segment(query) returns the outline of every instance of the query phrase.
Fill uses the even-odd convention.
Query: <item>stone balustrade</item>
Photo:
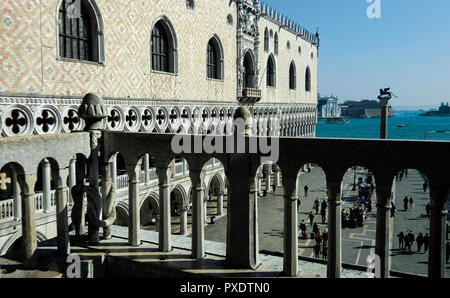
[[[155,172],[158,178],[160,203],[159,248],[162,252],[171,252],[170,181],[172,177],[171,163],[178,156],[186,160],[192,184],[193,219],[192,234],[192,257],[199,260],[205,256],[204,225],[204,165],[213,158],[221,162],[228,180],[228,223],[226,257],[228,263],[236,268],[256,269],[259,265],[257,172],[263,161],[272,161],[281,174],[284,193],[284,274],[288,276],[298,276],[298,240],[297,219],[298,174],[305,164],[315,164],[321,167],[325,173],[329,207],[328,277],[339,278],[342,270],[342,247],[340,216],[341,208],[342,180],[347,170],[357,165],[367,168],[373,173],[376,182],[377,210],[376,252],[381,259],[381,277],[389,277],[390,265],[390,236],[389,212],[393,181],[397,172],[407,168],[419,169],[428,178],[430,189],[431,210],[430,229],[429,268],[428,275],[432,277],[445,277],[445,249],[447,209],[450,181],[448,177],[450,142],[422,141],[321,139],[262,137],[242,137],[243,147],[237,146],[238,135],[217,137],[215,141],[215,152],[207,152],[196,145],[208,142],[208,136],[194,135],[185,135],[182,144],[185,152],[172,152],[174,135],[121,132],[103,132],[102,147],[106,162],[110,162],[111,157],[120,152],[126,165],[129,178],[129,202],[130,206],[129,239],[130,245],[140,245],[139,205],[138,200],[140,190],[138,186],[142,163],[147,154],[153,157]],[[24,265],[30,267],[35,261],[33,257],[37,246],[34,209],[35,200],[34,187],[38,165],[46,158],[50,163],[53,177],[57,187],[56,197],[59,253],[66,254],[70,252],[67,223],[67,188],[68,169],[74,155],[81,154],[87,157],[91,154],[89,133],[74,133],[69,135],[58,135],[0,139],[0,151],[5,153],[0,156],[0,167],[8,164],[14,167],[21,190],[23,243],[24,247]],[[257,149],[271,143],[272,152],[261,153]],[[115,167],[106,164],[105,171]]]

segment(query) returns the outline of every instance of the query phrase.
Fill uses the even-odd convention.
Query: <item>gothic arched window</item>
[[[101,32],[101,28],[96,28],[98,25],[96,20],[97,16],[90,4],[86,5],[84,1],[75,2],[71,1],[63,0],[59,8],[58,17],[59,54],[60,57],[79,60],[101,62],[99,52],[99,37],[97,32]]]
[[[274,40],[274,49],[275,55],[278,55],[279,42],[278,41],[278,35],[279,34],[275,33]]]
[[[310,69],[311,68],[307,67],[305,77],[305,90],[306,92],[310,92],[311,90],[311,74]]]
[[[269,56],[267,64],[267,86],[275,87],[276,85],[276,72],[275,61],[273,55],[272,55],[270,56]]]
[[[223,51],[220,40],[215,36],[209,40],[207,48],[207,78],[216,79],[224,79],[223,72]]]
[[[172,73],[177,73],[177,60],[176,39],[171,25],[167,20],[162,19],[157,22],[152,29],[151,58],[152,70],[157,71]]]
[[[296,69],[295,64],[292,60],[289,71],[289,85],[290,89],[296,89]]]
[[[265,52],[269,51],[269,33],[267,28],[266,27],[264,34],[264,51],[267,51]]]

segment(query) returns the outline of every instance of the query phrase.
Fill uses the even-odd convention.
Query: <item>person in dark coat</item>
[[[419,233],[419,234],[416,240],[418,249],[419,254],[420,253],[423,243],[423,238],[424,238],[422,233]]]
[[[410,231],[407,236],[409,239],[411,244],[411,248],[412,248],[414,244],[416,239],[415,238],[414,233],[413,235],[412,231]]]
[[[425,208],[426,208],[426,213],[427,217],[430,217],[431,208],[431,204],[429,203],[428,203]]]
[[[328,249],[326,245],[323,245],[322,253],[322,257],[323,259],[327,259],[327,251]],[[447,263],[448,261],[448,255],[447,257]]]
[[[427,232],[423,239],[424,249],[424,253],[427,253],[428,251],[429,245],[429,241],[430,239],[428,234]]]
[[[403,249],[404,251],[405,247],[405,237],[403,231],[401,231],[397,236],[399,239],[399,249]]]
[[[319,245],[315,245],[314,248],[315,259],[316,258],[320,258],[320,247]]]
[[[321,209],[322,223],[324,224],[326,220],[326,212],[328,205],[325,200],[324,200],[321,205]]]
[[[319,227],[317,223],[314,223],[313,228],[313,233],[315,234],[319,231]]]
[[[408,205],[409,201],[407,196],[406,196],[403,201],[404,203],[404,209],[405,211],[408,210]]]
[[[391,217],[394,218],[395,216],[396,210],[397,208],[393,202],[391,202],[391,210],[390,208]]]
[[[309,189],[307,185],[305,185],[304,190],[305,194],[305,198],[307,196],[308,190]]]
[[[306,225],[303,219],[302,222],[300,225],[300,229],[303,237],[307,236],[306,235]]]
[[[314,208],[316,212],[314,213],[318,214],[319,213],[320,203],[319,199],[317,198],[314,203]]]
[[[412,197],[411,196],[409,201],[410,207],[411,211],[414,207],[414,201]]]
[[[428,185],[426,181],[425,181],[423,185],[423,191],[426,192],[428,187]]]
[[[308,216],[308,217],[310,221],[310,225],[313,226],[314,222],[314,218],[315,216],[311,210]]]

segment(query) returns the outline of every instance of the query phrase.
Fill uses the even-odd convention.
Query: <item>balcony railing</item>
[[[262,97],[262,93],[260,89],[252,88],[244,88],[243,91],[243,98],[241,101],[241,102],[245,102],[254,103],[260,101]]]
[[[445,251],[447,210],[446,206],[449,193],[450,142],[424,141],[321,139],[262,137],[243,137],[243,149],[236,145],[227,146],[239,136],[226,137],[216,142],[216,153],[207,153],[195,147],[200,136],[186,136],[182,143],[191,145],[183,148],[189,152],[173,153],[172,148],[173,135],[118,132],[103,132],[103,156],[111,156],[119,152],[127,162],[134,161],[134,165],[127,164],[130,173],[141,173],[141,161],[135,158],[153,152],[159,152],[152,155],[159,186],[160,217],[159,222],[159,251],[168,253],[172,250],[171,241],[170,189],[171,161],[179,156],[187,161],[192,187],[193,212],[192,217],[192,254],[195,259],[201,259],[205,256],[204,241],[204,210],[203,205],[205,193],[203,169],[208,160],[215,157],[224,167],[228,182],[228,222],[226,259],[228,264],[236,268],[255,269],[260,265],[258,256],[257,191],[255,175],[264,158],[277,164],[281,171],[284,199],[284,227],[283,270],[285,275],[296,276],[298,272],[298,211],[297,200],[299,171],[306,164],[312,163],[320,166],[325,171],[328,200],[328,277],[340,277],[342,267],[341,212],[342,181],[347,170],[356,166],[363,166],[371,171],[376,182],[377,210],[376,246],[375,251],[380,260],[381,277],[388,277],[390,265],[390,240],[391,228],[389,223],[393,182],[397,172],[409,168],[417,169],[427,176],[429,182],[431,207],[428,273],[429,277],[445,277]],[[21,172],[20,186],[28,190],[33,189],[38,165],[45,158],[57,161],[60,173],[66,171],[70,160],[77,154],[90,155],[90,145],[89,134],[76,133],[71,135],[41,136],[18,138],[0,138],[0,167],[13,162]],[[25,244],[35,241],[35,227],[30,221],[33,217],[28,213],[34,210],[34,192],[21,192],[25,214],[22,214]],[[139,233],[140,226],[139,213],[130,208],[130,245],[140,244]],[[139,206],[139,180],[128,182],[130,206]],[[58,221],[59,245],[63,246],[67,227],[59,226],[66,221]],[[56,171],[57,190],[68,189],[65,179],[61,179]],[[32,257],[35,244],[25,246],[25,260]],[[270,150],[254,150],[270,143]],[[57,200],[65,193],[58,191]],[[119,180],[125,184],[125,177]],[[234,148],[234,153],[230,153],[230,148]],[[8,210],[5,216],[10,216]]]
[[[0,220],[6,220],[11,219],[11,221],[14,217],[14,199],[10,199],[8,200],[0,201]]]

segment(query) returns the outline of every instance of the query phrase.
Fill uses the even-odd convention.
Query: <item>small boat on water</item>
[[[327,123],[332,124],[347,124],[351,122],[341,117],[336,117],[334,118],[327,118]]]
[[[406,125],[397,125],[398,128],[402,128],[407,126]]]

